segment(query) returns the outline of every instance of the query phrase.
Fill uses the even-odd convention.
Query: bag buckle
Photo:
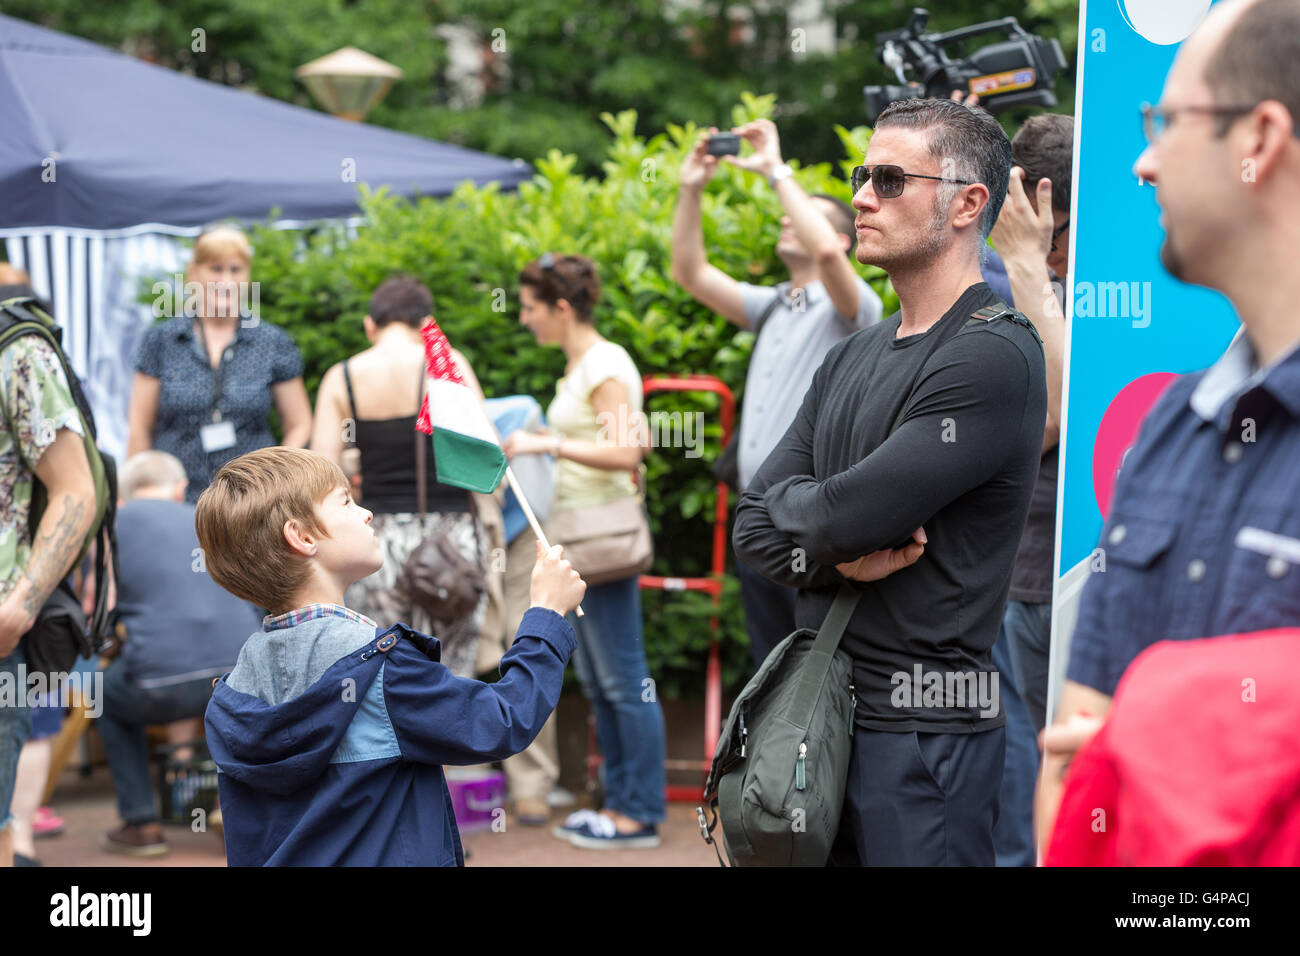
[[[712,844],[713,840],[710,829],[707,823],[705,812],[703,806],[697,806],[696,809],[699,829],[706,844]]]

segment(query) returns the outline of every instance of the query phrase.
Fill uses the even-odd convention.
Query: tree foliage
[[[270,0],[121,0],[112,4],[87,4],[80,0],[2,0],[4,12],[101,42],[194,74],[307,106],[315,105],[292,73],[297,66],[347,44],[357,46],[402,68],[407,73],[369,118],[369,122],[530,161],[555,148],[577,156],[581,170],[596,174],[605,151],[601,114],[635,110],[643,134],[685,122],[722,126],[743,89],[775,92],[781,105],[775,115],[787,154],[811,163],[839,156],[834,125],[853,126],[865,121],[862,85],[893,81],[875,55],[874,34],[904,25],[912,4],[903,0],[824,0],[835,24],[836,51],[810,54],[786,4],[772,0],[700,0],[696,4],[625,0],[611,4],[574,0]],[[1014,14],[1026,28],[1058,38],[1072,61],[1077,40],[1078,0],[949,0],[933,9],[929,29],[943,30]],[[452,109],[446,41],[437,29],[448,24],[466,28],[490,50],[495,40],[499,72],[481,104],[469,109]],[[1062,112],[1073,111],[1073,76],[1063,76],[1056,86]],[[204,30],[204,52],[193,50],[195,29]],[[1009,130],[1028,113],[1020,110],[1005,116]]]

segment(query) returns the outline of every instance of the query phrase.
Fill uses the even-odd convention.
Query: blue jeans
[[[649,676],[643,641],[642,610],[638,579],[634,577],[588,588],[582,602],[585,617],[568,616],[577,633],[576,671],[595,716],[597,742],[604,761],[605,807],[643,823],[659,823],[665,817],[665,727],[655,685]]]
[[[1033,840],[1032,813],[1038,766],[1037,734],[1043,725],[1034,723],[1031,702],[1038,690],[1040,720],[1045,707],[1046,687],[1046,641],[1041,642],[1044,652],[1043,665],[1036,678],[1042,687],[1027,682],[1017,660],[1016,645],[1037,646],[1044,628],[1050,636],[1050,604],[1026,604],[1012,599],[1008,603],[993,652],[993,663],[999,674],[1000,695],[1006,717],[1007,744],[1005,765],[999,797],[999,818],[994,830],[998,866],[1034,866],[1036,861]]]
[[[150,770],[150,757],[145,732],[148,725],[169,723],[181,719],[203,716],[212,691],[212,679],[203,678],[163,687],[144,689],[129,681],[120,657],[104,671],[103,690],[103,712],[96,725],[103,743],[117,795],[119,816],[125,824],[149,823],[158,819]]]
[[[1010,644],[1010,652],[1019,688],[1036,735],[1045,727],[1046,707],[1050,669],[1051,617],[1052,603],[1028,603],[1012,600],[1008,602],[1004,620]]]
[[[19,755],[30,733],[31,711],[27,704],[27,687],[25,682],[19,684],[17,670],[24,659],[20,644],[7,656],[0,659],[0,831],[8,827],[12,819],[10,806],[14,790]]]

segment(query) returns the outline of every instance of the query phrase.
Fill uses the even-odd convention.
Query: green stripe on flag
[[[441,483],[482,493],[492,493],[496,489],[505,473],[507,461],[502,449],[496,444],[461,433],[435,427],[432,435],[437,480]]]

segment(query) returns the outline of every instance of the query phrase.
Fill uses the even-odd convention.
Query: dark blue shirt
[[[1241,333],[1212,369],[1177,379],[1150,412],[1119,473],[1112,507],[1084,590],[1070,652],[1068,678],[1112,696],[1123,671],[1141,651],[1156,641],[1190,639],[1300,625],[1300,348],[1267,370],[1255,371],[1253,348]]]
[[[238,456],[275,443],[267,421],[272,404],[271,385],[301,377],[304,366],[298,349],[286,332],[268,322],[240,323],[222,361],[224,373],[219,407],[222,419],[235,425],[235,446],[220,451],[204,452],[200,440],[200,427],[211,422],[217,375],[194,328],[195,318],[177,317],[150,327],[144,335],[137,354],[136,371],[161,380],[159,399],[151,447],[173,454],[182,462],[189,480],[187,500],[193,504],[221,465]]]
[[[201,560],[192,505],[168,500],[138,499],[124,504],[117,513],[119,583],[117,608],[128,635],[121,655],[129,679],[140,687],[155,687],[223,675],[234,665],[244,641],[259,627],[260,615],[251,605],[229,593],[213,581]]]

